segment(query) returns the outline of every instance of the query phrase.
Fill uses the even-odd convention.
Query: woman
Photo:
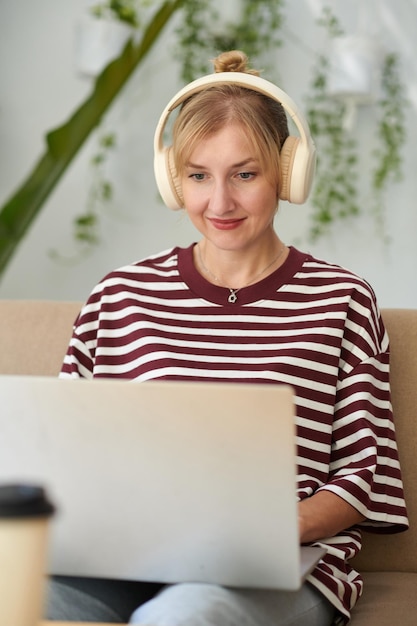
[[[362,578],[348,563],[361,546],[361,527],[378,532],[398,532],[408,527],[389,396],[388,341],[372,289],[366,282],[343,268],[321,261],[284,244],[273,227],[279,198],[291,198],[301,186],[300,202],[310,189],[315,148],[307,143],[306,154],[298,155],[299,143],[289,135],[284,107],[273,97],[250,86],[243,86],[234,78],[254,75],[243,53],[234,51],[220,55],[214,65],[222,80],[198,87],[185,97],[173,128],[173,146],[162,151],[170,163],[162,167],[169,180],[162,183],[156,162],[157,179],[163,196],[167,194],[174,208],[183,206],[202,238],[187,249],[175,248],[110,273],[93,291],[77,321],[61,375],[65,377],[118,377],[141,380],[162,379],[278,383],[289,383],[295,388],[297,412],[299,526],[301,542],[325,546],[327,553],[298,593],[230,589],[201,585],[174,585],[165,588],[136,609],[131,623],[213,625],[320,624],[345,623],[362,590]]]

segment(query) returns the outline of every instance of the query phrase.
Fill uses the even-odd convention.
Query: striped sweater
[[[185,249],[175,248],[112,272],[94,289],[76,321],[73,334],[61,373],[61,377],[116,377],[144,381],[153,379],[277,383],[288,383],[295,389],[298,463],[298,498],[303,499],[322,489],[329,490],[346,500],[367,518],[362,527],[375,532],[399,532],[408,526],[390,402],[388,340],[372,290],[366,282],[343,268],[323,262],[292,248],[285,264],[262,281],[238,291],[236,303],[228,303],[229,290],[209,283],[195,270],[191,246]],[[361,547],[361,527],[355,527],[318,543],[328,550],[308,580],[335,605],[342,621],[346,621],[362,590],[362,578],[348,563]]]

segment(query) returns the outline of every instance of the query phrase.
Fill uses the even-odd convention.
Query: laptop
[[[174,583],[187,581],[213,583],[229,586],[296,590],[324,553],[320,548],[299,547],[296,495],[296,469],[293,392],[290,386],[201,382],[138,382],[106,379],[76,380],[27,376],[0,376],[0,481],[41,483],[58,509],[51,523],[48,571],[52,574],[90,576]]]

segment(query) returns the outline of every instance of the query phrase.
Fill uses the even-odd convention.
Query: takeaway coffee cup
[[[48,523],[54,509],[42,487],[33,485],[11,484],[0,484],[0,624],[6,626],[38,626],[43,613],[44,585],[46,567]]]

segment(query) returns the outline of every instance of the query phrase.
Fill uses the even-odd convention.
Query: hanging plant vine
[[[284,20],[283,12],[284,0],[241,0],[240,15],[234,15],[233,22],[228,22],[221,18],[221,13],[213,6],[213,2],[209,0],[186,0],[182,12],[182,19],[176,31],[178,42],[176,49],[176,57],[179,61],[181,66],[181,78],[186,83],[191,81],[197,77],[211,72],[210,60],[223,51],[238,49],[243,50],[251,60],[263,58],[266,52],[282,45],[280,34]]]
[[[312,85],[312,94],[307,100],[307,115],[312,135],[317,145],[318,157],[316,176],[311,199],[313,210],[311,217],[311,224],[308,235],[310,240],[314,241],[328,232],[335,220],[342,219],[359,214],[358,192],[355,183],[358,173],[357,142],[342,125],[346,114],[346,106],[343,102],[329,99],[327,92],[327,81],[328,59],[320,56]]]
[[[318,58],[314,68],[310,91],[306,99],[307,107],[307,117],[313,137],[317,145],[318,159],[316,178],[311,199],[312,211],[308,237],[312,242],[329,233],[336,222],[362,214],[367,203],[360,198],[357,183],[359,179],[358,166],[360,145],[352,131],[345,127],[348,103],[330,96],[328,92],[328,80],[330,68],[330,59],[322,54]],[[385,224],[384,195],[390,183],[399,181],[402,177],[402,150],[406,136],[405,127],[405,107],[407,102],[404,93],[404,87],[401,81],[398,55],[390,52],[385,56],[382,68],[380,89],[381,97],[375,105],[377,121],[375,132],[375,148],[372,154],[375,163],[368,180],[373,200],[371,209],[379,233],[386,242]],[[326,28],[329,40],[344,34],[339,22],[330,7],[324,7],[318,23]]]
[[[73,231],[77,249],[75,255],[68,257],[54,249],[50,250],[49,254],[51,258],[65,264],[71,263],[85,257],[100,241],[100,218],[104,208],[109,207],[113,198],[113,185],[106,172],[106,164],[110,155],[116,144],[116,135],[112,132],[106,132],[101,127],[97,131],[97,148],[90,160],[89,169],[92,178],[88,192],[85,210],[73,219]]]
[[[116,145],[116,132],[104,132],[101,124],[95,132],[96,147],[90,162],[91,181],[87,195],[86,205],[83,212],[75,217],[73,221],[73,234],[77,249],[75,257],[67,258],[54,250],[50,251],[51,258],[64,262],[71,262],[75,259],[81,258],[92,251],[93,247],[100,243],[100,219],[102,211],[111,204],[114,194],[114,187],[112,182],[106,174],[106,165],[111,151]],[[112,20],[124,24],[132,29],[132,34],[143,26],[142,12],[152,4],[151,0],[105,0],[91,6],[89,12],[94,18]]]
[[[355,184],[358,174],[357,140],[344,126],[347,106],[345,102],[329,97],[328,92],[328,81],[330,61],[323,53],[318,58],[315,66],[309,94],[306,100],[307,109],[306,114],[312,135],[317,146],[318,158],[316,176],[311,199],[313,209],[308,234],[309,240],[314,241],[328,233],[334,221],[359,215],[358,191]],[[343,31],[338,20],[329,7],[325,7],[319,23],[326,28],[328,35],[331,39],[342,35]]]
[[[114,19],[123,23],[133,28],[138,28],[141,24],[140,13],[140,9],[151,4],[151,0],[108,0],[106,1],[100,2],[90,7],[90,13],[97,18],[106,18]]]
[[[374,192],[374,213],[380,233],[385,237],[385,215],[384,192],[388,189],[390,182],[400,182],[403,176],[402,167],[403,163],[402,148],[406,139],[405,112],[407,104],[404,86],[400,79],[399,56],[394,53],[387,53],[384,59],[381,77],[381,96],[377,103],[377,124],[376,135],[378,140],[377,145],[373,152],[375,163],[372,173],[372,185]]]
[[[105,166],[111,150],[116,146],[116,135],[112,132],[100,132],[98,138],[98,149],[91,159],[90,164],[93,174],[93,180],[88,195],[86,211],[84,215],[77,217],[75,223],[77,240],[89,244],[94,244],[99,241],[98,226],[98,222],[99,208],[110,203],[113,197],[113,185],[106,175]]]

